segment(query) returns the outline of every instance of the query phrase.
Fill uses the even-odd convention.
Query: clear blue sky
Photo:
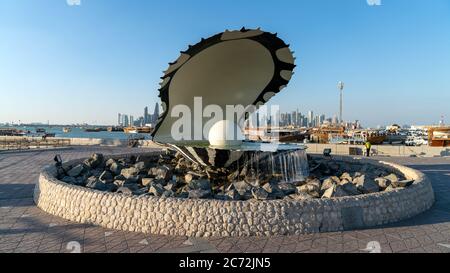
[[[147,104],[151,109],[158,100],[157,93],[159,78],[169,62],[177,58],[180,51],[201,38],[229,29],[260,27],[265,30],[278,33],[296,52],[298,66],[290,85],[273,99],[273,103],[281,104],[281,111],[291,111],[298,107],[301,112],[311,110],[331,116],[338,112],[338,94],[336,85],[339,80],[346,82],[344,110],[344,118],[348,120],[360,119],[365,126],[394,123],[437,123],[441,115],[445,115],[447,123],[450,119],[450,0],[381,0],[381,6],[369,6],[365,0],[253,1],[226,1],[198,0],[194,1],[94,0],[81,0],[81,6],[69,6],[65,0],[0,0],[0,123],[8,121],[66,123],[85,122],[101,124],[114,124],[118,112],[139,116]]]

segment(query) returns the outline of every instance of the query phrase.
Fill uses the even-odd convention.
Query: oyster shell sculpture
[[[181,117],[171,115],[172,109],[178,105],[186,105],[191,111],[191,124],[194,124],[194,98],[201,98],[202,107],[209,105],[218,105],[225,114],[227,105],[241,105],[246,106],[253,105],[257,108],[264,104],[287,85],[293,73],[295,59],[288,45],[274,34],[257,29],[243,29],[235,31],[226,31],[207,38],[194,45],[190,45],[186,51],[182,51],[180,56],[175,62],[171,63],[161,79],[159,94],[163,110],[152,133],[153,140],[158,143],[188,146],[199,142],[192,129],[191,139],[181,141],[173,138],[171,132],[173,124]],[[202,134],[200,142],[208,143],[208,139]],[[201,117],[204,125],[212,117]]]

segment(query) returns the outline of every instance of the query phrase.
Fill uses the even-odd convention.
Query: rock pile
[[[412,184],[413,180],[407,180],[402,176],[374,166],[353,164],[326,159],[309,159],[310,171],[310,176],[300,181],[280,181],[279,175],[275,174],[266,175],[245,167],[235,170],[221,168],[201,167],[183,158],[180,154],[168,153],[156,155],[142,155],[125,158],[106,160],[102,154],[94,154],[82,163],[58,169],[58,179],[67,183],[103,191],[114,192],[125,195],[150,195],[160,197],[198,198],[211,198],[225,200],[250,200],[286,199],[301,200],[316,198],[329,198],[365,194],[407,187]]]

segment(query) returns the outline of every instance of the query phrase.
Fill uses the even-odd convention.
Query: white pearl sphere
[[[227,120],[222,120],[217,122],[213,125],[209,131],[208,138],[210,145],[215,146],[221,147],[232,146],[236,146],[240,145],[245,138],[243,133],[240,127],[235,123],[231,121]]]

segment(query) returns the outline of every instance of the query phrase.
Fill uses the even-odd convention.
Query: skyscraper
[[[314,127],[314,120],[313,111],[309,111],[308,114],[308,126],[312,127],[313,125]]]
[[[129,122],[128,115],[123,114],[122,117],[122,126],[128,127],[129,126]]]
[[[319,116],[319,124],[317,125],[322,125],[324,123],[325,119],[326,118],[324,114],[323,114]]]
[[[143,114],[144,124],[150,123],[149,122],[148,107],[146,106],[144,109],[144,116]]]
[[[159,116],[159,105],[160,104],[156,103],[153,116],[152,119],[152,123],[155,124]]]
[[[118,125],[121,126],[122,124],[122,120],[121,113],[118,113]]]

